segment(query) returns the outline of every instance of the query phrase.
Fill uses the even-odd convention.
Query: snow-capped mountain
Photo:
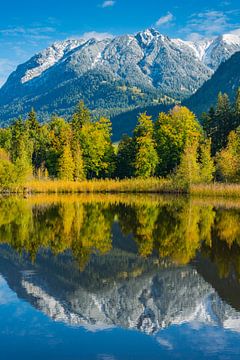
[[[43,116],[53,111],[63,115],[71,112],[78,101],[82,98],[92,110],[108,110],[109,114],[113,111],[147,105],[162,101],[165,96],[178,100],[182,100],[193,93],[209,78],[222,62],[229,58],[234,53],[240,50],[240,36],[229,34],[223,35],[211,40],[204,40],[193,42],[170,38],[151,28],[133,35],[126,35],[100,40],[95,39],[85,40],[69,40],[54,43],[52,46],[37,54],[24,64],[20,65],[9,77],[7,81],[0,90],[0,118],[5,121],[20,114],[26,114],[33,105]]]
[[[185,323],[202,324],[210,326],[217,326],[240,332],[240,312],[222,300],[213,286],[202,277],[197,270],[189,266],[177,267],[162,261],[157,264],[154,258],[146,260],[140,258],[132,253],[113,251],[107,255],[91,259],[90,263],[83,273],[79,273],[73,265],[70,258],[66,257],[53,259],[51,255],[45,253],[37,259],[36,264],[32,266],[31,261],[23,258],[18,259],[11,250],[5,247],[4,251],[0,250],[0,271],[10,287],[19,297],[27,301],[46,315],[55,321],[70,325],[84,327],[92,331],[115,327],[134,329],[152,335],[173,324],[180,325]],[[119,269],[119,273],[112,274],[112,264],[117,262]],[[218,278],[211,272],[212,281],[219,282]]]

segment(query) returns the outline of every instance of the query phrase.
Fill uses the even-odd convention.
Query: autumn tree
[[[177,169],[175,177],[176,184],[181,187],[188,189],[191,185],[199,182],[200,180],[200,166],[198,160],[198,155],[197,151],[198,147],[198,143],[197,141],[193,143],[192,144],[187,142],[184,151],[181,156],[180,163]]]
[[[158,162],[158,155],[156,149],[156,143],[153,137],[154,128],[152,120],[150,116],[147,116],[146,113],[139,115],[138,123],[134,131],[135,154],[134,169],[134,175],[138,177],[142,177],[146,178],[154,175],[155,173]]]
[[[182,154],[184,151],[188,141],[188,147],[195,143],[201,136],[201,128],[194,114],[190,110],[185,107],[177,106],[167,114],[164,113],[160,113],[155,126],[155,136],[157,144],[157,150],[159,158],[158,175],[164,176],[170,173],[179,165]]]
[[[199,147],[200,157],[199,155],[200,167],[200,178],[201,182],[205,183],[209,183],[213,180],[215,169],[214,161],[212,157],[211,156],[211,139],[204,139],[206,140],[202,141]]]
[[[219,178],[228,182],[240,182],[240,128],[230,133],[228,137],[228,142],[226,148],[222,149],[217,155],[217,165]]]
[[[71,148],[69,144],[67,144],[63,147],[63,151],[62,154],[59,159],[58,168],[58,178],[62,180],[73,181],[74,179],[74,173],[75,167],[74,160],[72,155]]]

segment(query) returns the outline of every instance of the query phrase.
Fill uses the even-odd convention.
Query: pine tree
[[[240,88],[238,88],[236,95],[236,97],[234,107],[234,129],[235,129],[240,126]]]
[[[215,113],[214,124],[212,134],[212,140],[213,152],[214,154],[221,149],[226,146],[227,141],[227,137],[230,132],[234,128],[233,121],[233,114],[230,102],[228,97],[227,94],[224,94],[220,93],[219,92],[217,105]]]
[[[77,106],[75,111],[72,117],[71,125],[74,132],[77,134],[82,127],[83,125],[92,123],[91,122],[91,114],[89,110],[85,105],[83,101],[80,101]]]
[[[58,167],[58,178],[62,180],[73,181],[74,179],[74,174],[75,166],[71,150],[69,143],[63,147],[63,152],[61,156],[60,157]]]
[[[214,129],[215,111],[214,107],[211,107],[208,113],[203,113],[201,117],[200,124],[201,122],[204,131],[207,137],[211,137]]]
[[[116,176],[120,178],[120,179],[127,178],[131,178],[134,174],[134,169],[133,167],[135,155],[135,149],[133,139],[127,135],[124,135],[121,140],[118,146],[117,152],[116,167]]]

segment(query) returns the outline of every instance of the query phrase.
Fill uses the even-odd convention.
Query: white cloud
[[[101,6],[103,8],[111,7],[115,5],[116,1],[111,0],[107,0],[103,2]]]
[[[238,35],[240,36],[240,28],[239,28],[237,29],[236,29],[230,32],[231,34]]]
[[[194,39],[205,37],[211,37],[228,32],[233,29],[239,28],[239,24],[232,24],[229,18],[230,13],[221,11],[211,10],[206,11],[192,14],[189,19],[186,26],[180,31],[185,34],[187,39]]]
[[[159,344],[163,347],[167,348],[169,350],[173,350],[174,347],[173,346],[170,342],[169,340],[161,338],[159,335],[156,339]]]
[[[159,18],[156,23],[156,26],[159,27],[172,21],[173,19],[173,14],[169,12],[166,15]]]
[[[102,40],[107,38],[111,38],[115,37],[110,33],[106,32],[100,32],[93,31],[89,32],[86,32],[79,37],[86,40],[92,39],[90,38],[94,38],[98,40]]]

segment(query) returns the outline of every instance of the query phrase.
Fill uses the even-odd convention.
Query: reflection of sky
[[[131,360],[182,359],[239,359],[240,353],[240,334],[217,326],[190,323],[179,325],[173,325],[152,337],[139,332],[115,328],[96,332],[90,332],[85,329],[70,327],[63,324],[54,322],[26,302],[20,300],[8,286],[5,280],[0,276],[0,332],[1,360],[11,360],[15,359],[32,360],[48,359],[55,360]]]

